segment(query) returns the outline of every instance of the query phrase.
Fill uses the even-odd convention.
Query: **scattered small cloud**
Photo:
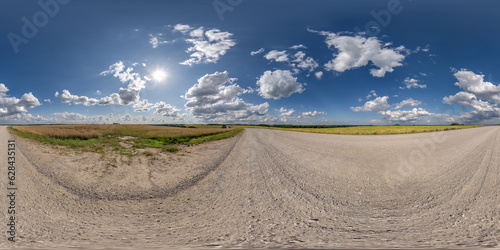
[[[419,84],[420,80],[414,78],[406,77],[403,82],[406,85],[403,87],[398,87],[401,89],[421,88],[425,88],[427,87],[426,84]]]
[[[377,97],[377,95],[375,91],[376,90],[372,90],[371,89],[370,94],[369,93],[366,97],[367,100],[371,98],[372,97]]]
[[[430,46],[428,43],[427,45],[423,47],[419,46],[417,46],[417,48],[413,51],[411,52],[415,53],[424,52],[429,52],[430,50]]]
[[[279,62],[289,62],[288,54],[287,54],[286,50],[280,51],[276,50],[272,50],[269,52],[264,56],[267,60]]]
[[[314,111],[310,112],[310,111],[308,112],[304,112],[303,111],[302,116],[306,118],[311,118],[315,117],[319,115],[324,115],[327,113],[323,112]]]
[[[294,116],[295,112],[295,110],[293,109],[286,109],[282,107],[281,107],[279,111],[281,116],[286,117],[290,117]]]
[[[179,32],[189,37],[183,40],[193,45],[185,51],[190,54],[190,58],[179,64],[192,66],[191,65],[203,63],[216,63],[220,57],[226,54],[229,49],[236,45],[236,41],[232,38],[233,34],[228,32],[224,32],[218,29],[206,29],[203,27],[192,27],[188,25],[178,24],[174,26],[174,32]]]
[[[310,72],[312,72],[319,67],[318,62],[311,57],[306,56],[306,53],[302,51],[299,51],[294,54],[290,54],[285,50],[272,50],[265,55],[264,54],[264,58],[270,61],[275,62],[279,62],[284,63],[292,68],[292,69],[295,74],[299,73],[303,70]],[[324,72],[316,72],[314,76],[321,78]]]
[[[162,35],[161,33],[156,35],[150,34],[149,35],[150,37],[149,42],[152,46],[152,48],[156,48],[160,45],[169,43],[168,41],[164,41],[162,37],[163,33]]]
[[[88,116],[79,113],[67,112],[63,112],[61,113],[55,113],[51,115],[55,116],[58,120],[69,121],[86,121],[88,118]]]
[[[250,55],[251,53],[251,56],[253,56],[264,52],[266,50],[263,48],[258,49],[260,50],[255,51],[251,51]]]
[[[297,50],[300,49],[307,49],[307,47],[305,45],[301,44],[297,45],[294,45],[289,48],[292,49]]]

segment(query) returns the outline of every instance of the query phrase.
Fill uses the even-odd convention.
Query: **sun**
[[[154,80],[158,82],[161,82],[165,80],[167,76],[167,73],[164,71],[159,69],[155,71],[151,74],[151,75]]]

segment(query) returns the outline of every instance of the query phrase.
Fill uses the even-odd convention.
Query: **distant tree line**
[[[163,126],[174,127],[184,128],[188,127],[184,124],[155,124],[155,126]],[[194,127],[193,125],[192,127]]]
[[[254,126],[258,126],[268,127],[287,128],[331,128],[348,127],[353,127],[358,125],[274,125],[262,124],[258,124]]]

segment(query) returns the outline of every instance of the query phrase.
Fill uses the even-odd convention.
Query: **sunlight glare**
[[[161,82],[165,80],[167,76],[166,72],[165,72],[162,70],[159,69],[157,70],[156,71],[151,74],[153,75],[151,75],[154,80],[158,82]]]

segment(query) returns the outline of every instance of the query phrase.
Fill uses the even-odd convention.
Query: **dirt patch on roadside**
[[[239,138],[238,136],[227,140],[211,142],[193,146],[179,145],[179,152],[170,152],[155,148],[136,149],[136,155],[125,155],[108,150],[104,153],[83,152],[62,146],[57,146],[22,138],[17,138],[24,153],[40,172],[48,176],[54,181],[76,194],[93,198],[115,200],[154,198],[169,196],[193,184],[198,181],[215,168],[223,161]],[[121,144],[131,147],[126,138],[122,138]]]

